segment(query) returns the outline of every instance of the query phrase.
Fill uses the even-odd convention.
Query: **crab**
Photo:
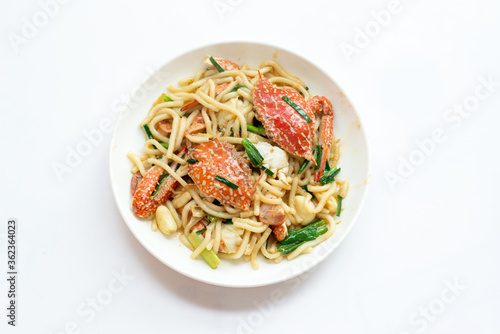
[[[257,119],[262,122],[268,137],[273,140],[287,152],[314,162],[319,167],[315,175],[315,181],[319,181],[323,173],[326,163],[329,151],[333,141],[333,108],[331,102],[324,96],[315,96],[307,101],[293,88],[276,86],[269,81],[259,72],[259,79],[256,84],[253,91],[254,109]],[[313,154],[312,147],[316,119],[315,112],[322,112],[319,131],[319,144],[322,149],[321,161],[315,161]],[[296,105],[306,113],[302,116],[287,100]]]
[[[164,204],[172,195],[174,190],[178,184],[176,179],[169,175],[160,185],[158,190],[154,196],[153,194],[156,188],[165,172],[164,169],[158,166],[152,166],[142,178],[139,173],[133,174],[131,182],[131,191],[133,194],[132,207],[134,214],[140,217],[148,217],[153,215],[159,206]],[[179,158],[187,151],[187,146],[184,146],[178,153]],[[175,170],[179,164],[175,161],[170,167]]]
[[[196,144],[188,141],[188,151],[187,158],[196,162],[188,164],[188,174],[194,182],[199,190],[207,197],[211,197],[216,199],[223,204],[231,205],[249,212],[250,205],[255,189],[252,181],[251,172],[247,162],[240,156],[231,144],[225,141],[214,138],[208,142]]]

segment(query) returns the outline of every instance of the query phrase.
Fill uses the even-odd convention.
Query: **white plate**
[[[339,245],[353,225],[363,204],[367,192],[369,172],[369,155],[366,136],[357,113],[348,99],[329,75],[307,60],[291,52],[273,46],[254,43],[241,43],[233,42],[206,46],[185,53],[169,61],[161,67],[146,81],[139,86],[127,107],[120,114],[111,140],[110,161],[111,184],[118,207],[126,223],[134,235],[147,250],[167,266],[191,278],[215,285],[234,287],[252,287],[272,284],[289,279],[311,268],[321,261]],[[165,236],[160,231],[152,232],[150,224],[137,218],[131,210],[130,175],[131,163],[125,154],[131,150],[140,154],[145,138],[139,123],[146,115],[152,104],[168,85],[177,83],[179,79],[193,75],[198,69],[203,67],[203,61],[206,54],[225,58],[240,64],[246,63],[255,66],[268,59],[273,59],[279,62],[285,69],[298,76],[308,85],[312,94],[327,96],[331,101],[335,111],[334,128],[336,137],[342,140],[342,155],[339,166],[343,169],[339,177],[350,181],[350,188],[341,216],[342,221],[331,238],[314,248],[312,253],[300,256],[292,261],[283,260],[279,265],[259,257],[260,270],[253,270],[250,264],[243,261],[233,261],[223,260],[216,270],[212,270],[201,258],[194,260],[189,259],[191,251],[181,244],[176,236]]]

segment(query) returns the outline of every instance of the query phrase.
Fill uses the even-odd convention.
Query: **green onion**
[[[164,102],[169,102],[174,101],[172,99],[165,95],[163,98]]]
[[[170,175],[167,173],[165,173],[160,179],[158,183],[155,188],[154,192],[151,195],[151,197],[154,197],[156,195],[160,188],[162,183],[163,183],[163,181]]]
[[[264,159],[260,153],[254,145],[246,138],[242,139],[242,143],[246,151],[246,152],[250,159],[253,165],[257,167],[258,166],[262,163]]]
[[[292,101],[286,96],[283,96],[282,99],[293,108],[297,111],[298,114],[304,118],[305,121],[306,119],[307,124],[309,124],[313,121],[312,120],[302,108]]]
[[[167,144],[169,143],[161,142],[160,143],[163,147],[168,149],[169,145]]]
[[[335,180],[335,176],[340,172],[341,168],[338,168],[334,166],[332,169],[322,175],[319,181],[322,185],[325,185],[334,181]]]
[[[209,221],[212,223],[216,221],[222,219],[220,218],[215,216],[209,215],[211,214],[206,213],[206,215]]]
[[[309,89],[308,85],[307,87],[306,85],[305,90],[308,91]]]
[[[288,231],[288,236],[283,240],[277,243],[277,247],[278,251],[284,255],[289,253],[296,249],[307,241],[314,240],[321,235],[327,232],[328,228],[322,218],[316,221],[309,224],[305,227],[300,229],[292,229]]]
[[[213,65],[218,71],[219,72],[224,72],[224,70],[215,60],[212,56],[209,59],[210,61]]]
[[[326,160],[325,166],[325,170],[328,172],[330,169],[331,171],[331,168],[328,160]]]
[[[224,224],[228,224],[232,225],[233,223],[232,219],[230,219],[225,221],[224,220]]]
[[[194,232],[199,235],[200,235],[205,232],[206,232],[207,228],[206,227],[201,230]]]
[[[186,160],[188,162],[186,163],[193,164],[197,162],[199,162],[199,161],[198,159],[194,159],[191,158]]]
[[[235,92],[240,88],[247,88],[247,89],[249,88],[244,85],[238,85],[234,87],[231,92]]]
[[[154,139],[154,137],[153,137],[149,128],[148,124],[144,124],[143,127],[144,128],[147,135],[149,139]]]
[[[339,217],[340,217],[341,210],[342,206],[342,198],[339,194],[337,197],[337,211],[336,216]]]
[[[316,199],[315,198],[314,194],[307,189],[307,185],[305,185],[301,188],[304,190],[308,193],[312,195],[312,199]]]
[[[309,162],[310,161],[305,159],[299,169],[297,173],[297,175],[301,173],[307,166]]]
[[[274,176],[274,172],[273,172],[269,169],[264,166],[259,166],[258,168],[264,171],[265,171],[266,174],[270,176]]]
[[[216,175],[215,178],[215,180],[220,182],[228,186],[233,189],[238,189],[239,187],[239,186],[224,178],[218,175]]]
[[[218,265],[221,261],[220,260],[217,256],[214,251],[210,250],[204,249],[200,254],[212,269],[216,269]],[[203,241],[205,239],[200,235],[196,234],[196,232],[192,232],[188,237],[188,239],[193,246],[195,248],[199,247]]]
[[[318,145],[316,150],[315,157],[316,163],[315,170],[318,170],[320,166],[321,162],[322,150],[320,145]]]
[[[250,125],[247,124],[247,130],[250,132],[256,133],[260,135],[265,135],[265,131],[264,127],[261,126],[257,127]]]

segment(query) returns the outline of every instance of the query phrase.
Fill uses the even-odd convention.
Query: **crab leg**
[[[154,166],[149,169],[140,182],[133,196],[132,207],[135,214],[140,217],[147,217],[153,215],[158,207],[166,202],[173,192],[173,190],[177,185],[177,181],[172,176],[168,176],[154,197],[151,197],[160,179],[164,173],[164,169],[158,166]],[[187,147],[186,145],[176,154],[180,157],[186,152]],[[179,164],[175,161],[171,167],[175,170]]]
[[[333,140],[333,118],[334,120],[333,108],[331,102],[325,97],[314,96],[308,101],[309,107],[314,111],[321,111],[322,115],[321,122],[319,130],[319,143],[322,150],[321,161],[316,163],[320,164],[318,169],[315,174],[315,181],[318,182],[322,175],[325,167],[328,156]]]

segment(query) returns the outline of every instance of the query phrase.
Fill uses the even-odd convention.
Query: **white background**
[[[43,8],[37,0],[3,2],[0,6],[0,176],[1,229],[0,332],[5,333],[412,333],[500,333],[500,295],[498,190],[500,81],[500,5],[494,1],[402,1],[379,32],[372,12],[388,9],[389,1],[252,1],[248,0],[194,1],[68,1],[43,23]],[[58,179],[54,164],[66,164],[67,153],[86,140],[84,132],[98,129],[101,122],[116,120],[116,111],[150,70],[184,51],[206,44],[234,40],[266,42],[294,51],[327,69],[357,106],[369,135],[373,165],[370,192],[359,219],[340,247],[314,270],[296,280],[261,288],[235,289],[210,286],[182,276],[157,261],[133,238],[119,214],[111,192],[108,172],[109,132],[93,146],[91,152]],[[6,222],[11,217],[18,218],[19,265],[18,327],[6,326]],[[473,104],[475,89],[488,77],[497,85],[463,118],[446,111],[467,101]],[[428,140],[440,128],[446,140],[429,146],[424,159],[417,143]],[[108,303],[92,315],[89,301],[106,295]],[[23,37],[23,26],[38,19],[39,29]],[[358,52],[348,57],[340,49],[350,43]],[[119,271],[129,275],[123,286],[113,278]],[[362,41],[358,30],[373,29],[368,41]],[[398,167],[404,175],[391,187],[388,176],[398,175]],[[401,168],[411,158],[419,166]],[[25,39],[16,46],[13,35]],[[109,284],[121,291],[111,294]]]

